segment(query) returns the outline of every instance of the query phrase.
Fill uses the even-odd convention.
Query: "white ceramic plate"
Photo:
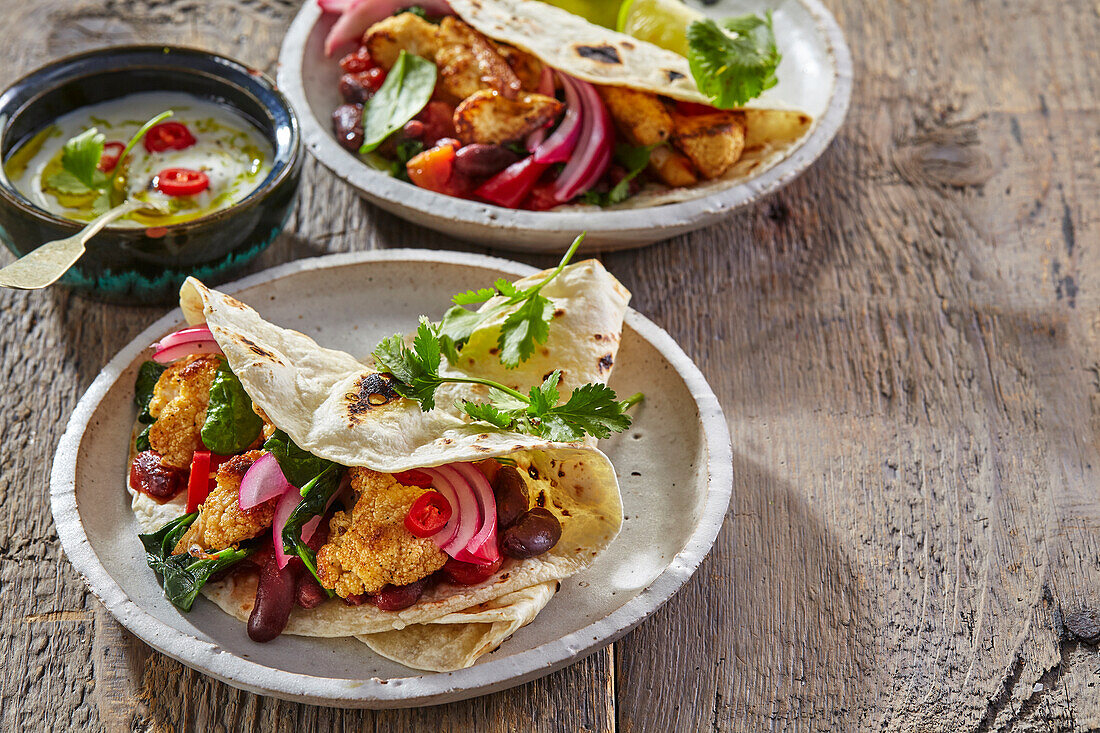
[[[300,120],[303,140],[313,156],[376,205],[407,220],[451,235],[515,250],[555,252],[578,231],[588,230],[585,250],[610,250],[636,247],[704,227],[786,185],[816,160],[835,136],[845,116],[850,100],[852,67],[850,54],[837,22],[819,0],[721,0],[705,5],[697,0],[688,3],[717,19],[772,8],[778,45],[784,57],[778,71],[779,85],[771,93],[781,89],[783,99],[798,99],[797,108],[815,118],[811,132],[781,162],[744,182],[691,201],[639,209],[600,211],[530,212],[503,208],[441,195],[393,178],[366,165],[338,144],[331,132],[331,113],[340,104],[338,59],[323,56],[323,40],[336,16],[323,16],[315,0],[306,0],[284,39],[279,60],[278,85],[291,101]]]
[[[102,371],[76,406],[54,457],[51,481],[52,512],[66,555],[113,617],[152,647],[236,687],[298,701],[348,707],[397,707],[446,702],[487,693],[545,675],[615,640],[655,610],[683,585],[713,544],[729,504],[732,483],[730,437],[719,404],[699,371],[666,332],[633,310],[629,311],[611,385],[621,394],[646,393],[631,430],[601,444],[616,466],[623,494],[626,519],[622,533],[589,569],[562,582],[560,591],[533,622],[471,668],[451,673],[421,673],[377,656],[355,639],[318,639],[284,635],[266,645],[249,641],[243,624],[200,596],[190,613],[183,614],[165,599],[153,572],[147,567],[124,486],[130,430],[134,416],[133,385],[137,367],[149,356],[148,345],[183,324],[180,312],[175,309],[131,342]],[[487,284],[499,276],[523,276],[535,271],[525,265],[477,255],[389,249],[299,261],[247,278],[225,288],[275,322],[304,332],[325,345],[367,355],[380,337],[409,328],[421,313],[443,313],[451,294]]]

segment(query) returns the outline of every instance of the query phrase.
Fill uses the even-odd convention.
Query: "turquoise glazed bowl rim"
[[[267,115],[267,119],[259,119],[233,100],[232,94],[217,98],[216,102],[230,108],[245,117],[273,146],[272,170],[246,197],[227,207],[193,219],[156,228],[170,233],[229,222],[238,214],[261,203],[294,173],[302,156],[300,126],[292,105],[265,73],[223,55],[187,46],[141,44],[103,47],[57,59],[22,76],[0,94],[0,157],[6,158],[26,136],[13,142],[7,139],[13,123],[63,86],[102,75],[129,71],[164,72],[166,78],[182,74],[203,78],[206,83],[248,98]],[[75,232],[85,227],[87,223],[60,217],[34,204],[13,185],[0,164],[0,200],[14,207],[24,215]],[[108,226],[103,231],[126,235],[141,231],[132,227]],[[98,101],[125,96],[140,90],[120,90],[119,94]],[[73,111],[96,101],[70,106],[66,111]],[[166,83],[163,91],[174,91],[172,83]]]

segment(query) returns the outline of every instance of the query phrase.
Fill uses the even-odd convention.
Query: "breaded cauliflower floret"
[[[163,463],[179,468],[189,468],[194,450],[203,449],[200,432],[206,417],[211,385],[221,362],[219,357],[211,355],[192,355],[175,362],[158,379],[148,411],[156,421],[151,427],[149,436],[151,448],[161,455]]]
[[[263,455],[262,451],[254,450],[233,457],[219,467],[216,476],[216,485],[199,508],[200,515],[176,545],[174,555],[192,550],[195,546],[204,551],[214,551],[223,549],[255,537],[271,526],[278,499],[272,499],[249,510],[242,510],[239,505],[239,489],[244,475],[256,460]]]
[[[445,565],[447,557],[429,538],[416,538],[404,525],[404,519],[413,502],[427,489],[399,484],[392,475],[379,473],[363,468],[352,468],[351,483],[359,498],[350,516],[345,512],[337,512],[330,522],[330,540],[317,554],[317,566],[322,585],[333,590],[342,597],[379,592],[387,583],[397,586],[406,585],[429,575]]]

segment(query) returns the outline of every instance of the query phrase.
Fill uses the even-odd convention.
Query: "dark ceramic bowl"
[[[289,214],[299,183],[302,157],[298,122],[288,102],[265,75],[227,58],[194,49],[159,46],[127,46],[99,50],[62,59],[25,76],[0,95],[0,159],[6,160],[22,143],[62,115],[78,108],[142,91],[184,92],[229,107],[253,123],[274,147],[271,172],[248,197],[226,209],[184,223],[150,229],[107,227],[87,244],[87,252],[60,282],[80,292],[101,300],[130,304],[175,302],[181,282],[190,274],[212,284],[227,280],[267,246],[281,230]],[[74,234],[85,224],[60,218],[32,204],[0,173],[0,239],[18,257],[44,243]]]

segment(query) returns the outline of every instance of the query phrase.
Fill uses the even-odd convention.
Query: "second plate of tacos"
[[[542,249],[581,226],[591,232],[587,244],[605,248],[636,246],[702,226],[788,182],[822,152],[839,127],[849,102],[850,59],[834,20],[815,0],[783,0],[746,14],[744,3],[709,3],[698,8],[670,0],[633,0],[622,5],[621,33],[539,0],[433,0],[416,4],[376,0],[311,0],[302,10],[283,43],[279,79],[303,119],[306,144],[320,161],[381,207],[440,230],[517,249]]]

